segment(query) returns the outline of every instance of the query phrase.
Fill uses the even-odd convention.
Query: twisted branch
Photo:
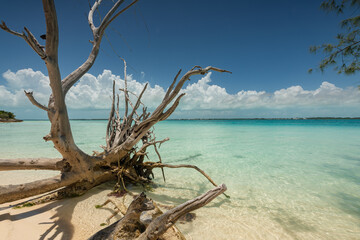
[[[12,30],[8,28],[4,21],[2,21],[0,25],[0,28],[7,32],[8,32],[16,36],[23,38],[36,53],[44,60],[45,60],[47,56],[43,49],[44,47],[45,46],[41,46],[37,40],[31,32],[25,27],[24,28],[25,32],[26,30],[27,36],[24,32],[20,33]]]
[[[204,176],[213,184],[211,185],[217,186],[215,182],[202,170],[196,166],[194,165],[181,164],[179,165],[173,165],[161,163],[148,162],[144,162],[145,169],[146,168],[152,169],[155,168],[161,168],[165,167],[170,168],[192,168],[196,170],[202,174]],[[230,197],[224,193],[224,195],[228,198]]]
[[[92,49],[86,61],[77,69],[71,73],[64,79],[62,81],[63,88],[65,95],[73,85],[91,68],[95,61],[99,52],[100,46],[101,41],[106,29],[110,23],[122,13],[138,1],[139,0],[134,0],[133,2],[123,9],[116,14],[115,13],[119,7],[125,0],[118,0],[108,12],[103,19],[98,27],[96,27],[93,21],[93,15],[96,10],[101,4],[102,0],[97,0],[92,7],[89,12],[88,17],[88,21],[93,34]]]
[[[132,126],[133,118],[133,114],[127,115],[127,105],[132,102],[128,99],[127,83],[125,80],[125,87],[123,90],[125,94],[125,113],[123,123],[118,131],[116,138],[115,136],[116,141],[112,145],[111,150],[104,155],[104,159],[108,164],[124,157],[143,137],[147,135],[152,126],[158,122],[167,119],[176,109],[181,99],[185,94],[183,93],[178,95],[185,82],[190,79],[190,77],[194,75],[205,74],[210,71],[225,72],[232,73],[228,71],[210,66],[203,68],[196,66],[196,67],[187,72],[179,81],[176,85],[176,81],[181,72],[181,69],[175,77],[171,85],[167,91],[161,103],[150,116],[147,114],[145,108],[143,114],[135,120],[135,124]],[[138,99],[136,104],[133,108],[133,113],[139,106],[141,97],[146,88],[146,84]],[[168,106],[176,97],[176,99],[172,105],[166,110]],[[141,117],[144,117],[140,123]]]
[[[182,216],[187,213],[197,209],[203,207],[222,193],[224,193],[227,189],[226,185],[222,184],[200,196],[186,202],[166,212],[152,221],[143,233],[136,239],[139,240],[155,240],[160,236],[170,227],[175,224],[176,221]]]

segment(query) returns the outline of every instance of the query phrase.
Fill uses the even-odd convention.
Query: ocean
[[[205,207],[196,211],[197,217],[192,223],[179,224],[179,228],[191,239],[352,239],[360,239],[360,119],[321,119],[311,120],[299,119],[297,120],[168,120],[155,125],[155,132],[158,141],[169,136],[170,141],[163,143],[160,150],[163,162],[170,164],[193,164],[205,171],[217,184],[224,183],[228,186],[227,192],[231,199],[220,196]],[[0,123],[0,158],[43,157],[61,157],[51,144],[41,139],[49,132],[50,125],[48,121],[25,121],[21,123]],[[165,169],[166,183],[162,180],[161,170],[155,172],[155,186],[148,196],[164,204],[178,205],[205,192],[213,187],[203,176],[193,169]],[[86,152],[90,153],[94,150],[101,151],[100,145],[105,143],[105,131],[107,120],[73,120],[71,123],[75,140],[78,146]],[[156,153],[149,151],[149,158],[154,161],[158,161]],[[40,175],[46,176],[49,171],[38,171]],[[5,172],[0,172],[4,176]]]

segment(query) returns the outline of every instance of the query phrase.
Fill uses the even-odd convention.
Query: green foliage
[[[21,206],[26,207],[30,207],[36,205],[34,203],[28,202],[29,203],[25,203]]]
[[[15,117],[15,116],[12,112],[8,112],[6,111],[0,110],[0,118],[5,119],[14,119]]]
[[[68,195],[69,198],[73,198],[81,196],[81,194],[77,193],[72,193]]]
[[[318,53],[320,49],[325,54],[325,58],[320,62],[318,67],[322,72],[326,68],[330,66],[334,66],[334,68],[338,73],[353,74],[360,69],[360,64],[359,60],[360,54],[360,15],[343,20],[341,23],[342,28],[344,29],[344,33],[339,33],[336,37],[336,44],[330,44],[328,43],[317,46],[311,46],[309,50],[312,53]],[[326,0],[320,5],[324,10],[329,11],[335,12],[339,14],[343,13],[346,8],[353,10],[360,10],[360,0],[343,0],[339,1],[335,0]],[[308,70],[311,74],[312,69]]]
[[[25,203],[21,205],[14,206],[13,209],[18,209],[26,207],[30,207],[35,205],[35,203],[30,202],[26,202],[28,203]]]
[[[340,0],[342,1],[336,0],[324,0],[321,5],[320,7],[326,11],[334,11],[339,14],[344,13],[344,9],[347,7],[353,8],[359,6],[360,6],[360,0]]]

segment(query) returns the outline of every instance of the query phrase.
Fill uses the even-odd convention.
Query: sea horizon
[[[290,118],[282,117],[264,118],[258,117],[254,117],[256,118],[170,118],[163,121],[170,121],[177,120],[175,121],[182,120],[328,120],[335,119],[333,120],[342,119],[360,119],[360,117],[288,117]],[[83,121],[90,120],[96,121],[101,120],[109,120],[106,118],[97,118],[91,119],[93,118],[70,118],[71,121],[76,120],[85,120]],[[25,118],[19,120],[28,121],[47,121],[50,119],[43,118],[45,119],[40,119]]]

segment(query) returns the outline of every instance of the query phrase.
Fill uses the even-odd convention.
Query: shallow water
[[[197,219],[191,223],[179,226],[190,239],[360,239],[360,120],[181,120],[171,120],[156,124],[155,131],[158,140],[167,137],[171,139],[160,147],[163,162],[177,164],[193,164],[199,166],[218,183],[225,183],[228,187],[227,193],[231,198],[219,197],[206,207],[197,211]],[[48,133],[49,125],[48,121],[26,121],[21,123],[12,123],[0,124],[0,158],[31,157],[60,157],[50,143],[45,143],[41,138]],[[179,204],[212,188],[204,177],[192,169],[165,169],[167,183],[163,182],[160,171],[156,172],[156,189],[149,193],[151,197],[165,204]],[[76,143],[80,148],[89,153],[93,150],[100,150],[99,145],[104,144],[106,121],[71,121]],[[157,160],[156,155],[151,151],[150,158]]]

